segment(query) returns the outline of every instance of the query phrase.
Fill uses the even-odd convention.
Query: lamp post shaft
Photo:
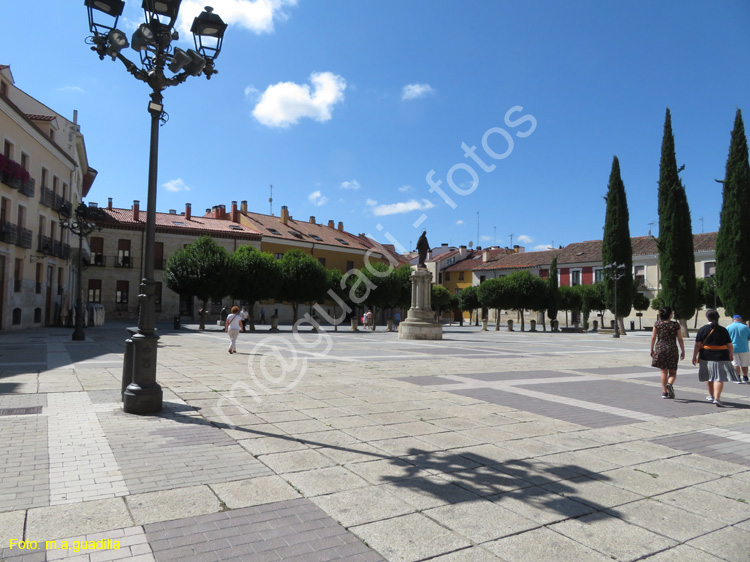
[[[77,266],[77,290],[76,311],[76,315],[73,335],[72,336],[72,341],[85,341],[85,333],[84,329],[85,321],[84,316],[82,268],[83,262],[82,257],[83,239],[83,235],[80,231],[78,234],[79,240]]]
[[[156,413],[162,409],[163,395],[162,389],[156,380],[157,344],[159,338],[156,333],[155,322],[154,281],[154,258],[158,161],[159,126],[161,114],[161,103],[162,97],[159,91],[155,89],[151,96],[153,103],[158,105],[159,109],[150,108],[151,122],[146,229],[144,260],[144,277],[141,282],[139,300],[138,332],[132,336],[132,381],[126,388],[123,394],[123,410],[127,413],[144,415]]]

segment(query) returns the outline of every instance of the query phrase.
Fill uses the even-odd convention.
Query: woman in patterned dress
[[[671,319],[673,312],[671,308],[666,307],[659,309],[659,318],[654,326],[651,339],[651,347],[652,366],[661,369],[661,383],[663,391],[662,399],[671,399],[675,398],[673,384],[676,378],[678,361],[684,359],[685,355],[684,344],[679,323]],[[679,344],[680,352],[678,357],[677,343]]]

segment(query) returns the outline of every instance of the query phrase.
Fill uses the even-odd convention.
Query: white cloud
[[[296,6],[298,0],[214,0],[210,3],[223,21],[233,27],[239,27],[258,34],[274,32],[275,21],[285,21],[289,16],[285,9]],[[205,5],[205,0],[183,0],[181,5],[180,14],[177,26],[182,38],[191,38],[190,28],[194,18],[202,12]]]
[[[402,100],[411,100],[421,98],[435,93],[435,91],[429,84],[416,83],[405,85],[402,91]]]
[[[320,190],[317,190],[313,192],[308,196],[308,201],[317,206],[322,206],[327,202],[328,198],[322,195]]]
[[[463,220],[459,220],[454,223],[458,226],[460,226],[464,224],[464,221]]]
[[[340,184],[340,188],[342,189],[353,190],[357,190],[361,187],[360,186],[359,182],[355,179],[354,179],[350,181],[345,181]]]
[[[492,241],[493,239],[491,236],[487,235],[483,235],[479,237],[480,242],[481,241]]]
[[[409,201],[376,206],[373,210],[374,216],[383,216],[406,213],[417,210],[424,210],[433,208],[434,204],[427,199],[423,199],[420,201],[414,199]]]
[[[85,91],[82,87],[78,86],[68,85],[69,86],[64,86],[60,88],[59,89],[60,92],[65,93],[84,93]]]
[[[262,95],[252,114],[260,123],[272,127],[280,127],[284,128],[298,123],[300,119],[308,117],[320,122],[330,121],[333,107],[344,99],[344,91],[346,87],[346,82],[344,78],[329,72],[311,73],[310,80],[314,88],[313,92],[308,84],[301,85],[291,82],[282,82],[268,87]]]
[[[258,89],[251,85],[247,85],[244,91],[244,95],[247,97],[252,98],[257,98],[259,93],[260,93]]]
[[[376,200],[370,199],[368,198],[365,203],[369,206],[373,206],[377,205],[377,201]]]
[[[181,177],[176,179],[170,180],[164,183],[163,186],[166,190],[171,192],[190,191],[190,187],[186,186]]]
[[[553,249],[550,245],[546,244],[541,244],[533,247],[533,251],[544,251],[548,250]]]
[[[409,185],[405,185],[397,189],[400,192],[407,192],[412,191],[415,189],[411,186]]]
[[[534,241],[532,237],[528,236],[529,235],[522,234],[517,237],[518,242],[521,243],[525,243],[529,244],[533,242]]]

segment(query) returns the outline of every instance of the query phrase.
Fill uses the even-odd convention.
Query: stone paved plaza
[[[750,557],[750,385],[726,384],[721,409],[705,401],[706,392],[689,361],[680,366],[675,400],[661,400],[658,371],[650,367],[648,332],[633,333],[616,340],[610,335],[481,331],[476,326],[446,327],[442,342],[400,340],[391,332],[269,332],[263,329],[241,335],[236,356],[227,353],[228,338],[216,328],[200,333],[195,326],[160,331],[158,378],[164,389],[164,411],[155,417],[124,415],[118,402],[126,325],[88,329],[86,342],[70,342],[70,330],[47,329],[0,335],[0,560],[112,560],[479,561],[749,561]]]

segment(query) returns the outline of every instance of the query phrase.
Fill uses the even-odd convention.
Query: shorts
[[[712,361],[700,360],[699,365],[699,382],[726,382],[736,379],[736,374],[731,362],[727,360],[723,361]]]
[[[736,367],[746,367],[744,368],[750,367],[750,351],[746,352],[734,352],[734,358],[732,364]]]

